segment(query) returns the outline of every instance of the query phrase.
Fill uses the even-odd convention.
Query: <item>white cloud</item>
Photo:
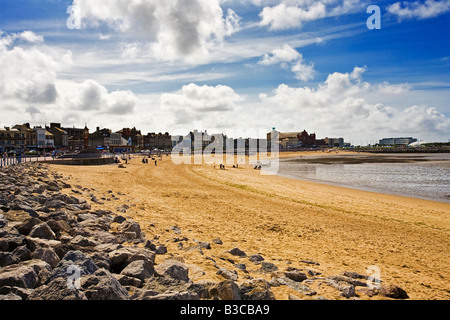
[[[287,44],[285,44],[280,48],[275,49],[270,53],[266,53],[263,57],[257,64],[267,66],[279,64],[283,67],[290,67],[290,70],[294,73],[296,78],[303,81],[307,81],[313,79],[315,72],[313,63],[307,64],[304,63],[302,54]]]
[[[60,74],[69,71],[73,64],[72,52],[46,46],[43,42],[43,38],[31,32],[27,31],[19,34],[7,34],[0,32],[0,90],[0,99],[3,103],[2,112],[2,120],[6,121],[15,114],[16,121],[27,121],[28,114],[33,120],[47,122],[55,119],[63,119],[70,114],[83,114],[88,117],[97,112],[102,112],[108,114],[125,114],[133,111],[139,99],[130,91],[117,91],[109,93],[107,89],[96,81],[88,80],[81,83],[69,80],[61,80]],[[25,46],[21,46],[23,40],[27,42]]]
[[[326,8],[324,4],[320,2],[318,2],[306,8],[301,8],[297,6],[289,6],[284,3],[282,3],[274,7],[265,7],[260,14],[261,19],[260,26],[269,26],[269,30],[282,30],[292,28],[297,28],[302,26],[304,22],[310,21],[325,17],[326,13]]]
[[[169,93],[161,95],[161,107],[174,113],[175,117],[175,124],[179,124],[194,123],[194,121],[205,121],[215,123],[221,119],[224,114],[231,113],[238,110],[238,103],[243,102],[244,98],[239,95],[231,88],[227,86],[219,85],[214,87],[205,85],[201,86],[192,83],[185,86],[179,91],[175,93]]]
[[[302,55],[289,45],[288,44],[284,44],[282,48],[278,48],[273,50],[270,54],[268,53],[265,54],[262,60],[261,59],[258,63],[262,65],[272,65],[281,63],[286,62],[290,62],[301,59]]]
[[[367,1],[363,0],[293,0],[271,1],[261,1],[255,0],[252,2],[256,5],[265,6],[260,14],[260,26],[268,26],[270,30],[274,31],[295,28],[300,28],[307,22],[316,20],[327,17],[331,17],[355,12],[367,5]]]
[[[260,99],[268,113],[273,112],[270,126],[284,127],[288,130],[299,130],[305,128],[322,136],[331,135],[340,136],[357,141],[376,138],[381,134],[386,135],[415,135],[434,137],[450,132],[450,119],[433,107],[423,106],[415,106],[398,108],[376,103],[368,102],[365,96],[379,96],[388,91],[392,94],[399,94],[407,88],[400,86],[390,85],[386,83],[379,85],[371,85],[361,79],[366,68],[356,68],[350,73],[331,73],[326,80],[316,88],[305,87],[293,88],[283,84],[275,90],[272,96],[261,94]]]
[[[223,42],[224,38],[230,36],[239,30],[240,17],[230,8],[225,16],[218,0],[167,1],[159,0],[154,1],[142,0],[99,0],[95,1],[81,0],[74,0],[75,12],[85,28],[94,27],[105,25],[116,32],[123,33],[134,39],[151,46],[142,46],[149,49],[154,56],[162,60],[175,60],[180,59],[193,60],[207,56],[209,47],[214,44]]]
[[[423,2],[422,1],[408,2],[397,2],[387,7],[388,12],[395,15],[400,19],[423,19],[432,18],[448,12],[450,11],[450,0],[434,1],[436,0],[427,0]]]
[[[301,60],[299,60],[292,66],[291,71],[294,72],[296,78],[305,82],[314,78],[315,70],[314,71],[314,66],[312,63],[308,65],[304,64],[303,64]]]

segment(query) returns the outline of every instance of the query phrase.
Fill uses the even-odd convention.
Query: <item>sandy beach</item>
[[[273,176],[264,176],[250,165],[241,165],[237,168],[221,170],[213,165],[176,165],[165,155],[156,167],[152,161],[148,164],[142,164],[141,158],[132,159],[122,170],[115,165],[93,167],[49,166],[54,170],[69,178],[71,182],[88,188],[104,204],[92,204],[93,208],[104,208],[114,211],[122,204],[127,204],[130,208],[124,215],[131,217],[140,224],[148,239],[155,239],[165,243],[170,253],[196,268],[190,269],[192,280],[210,279],[217,281],[221,279],[210,258],[227,268],[230,264],[227,259],[237,259],[225,251],[236,247],[249,254],[259,254],[282,269],[289,267],[315,270],[326,276],[351,271],[366,274],[368,266],[378,266],[382,282],[397,285],[405,290],[411,299],[450,299],[450,204],[351,189]],[[204,254],[189,247],[193,240],[212,242],[216,238],[221,238],[222,245],[212,244],[211,250],[204,250]],[[277,299],[286,300],[290,294],[297,294],[287,286],[272,288]],[[179,242],[173,242],[173,226],[177,226],[188,240],[181,249]],[[321,296],[332,299],[342,299],[333,288],[325,289],[321,287]],[[108,190],[120,195],[120,199],[111,199]],[[245,279],[247,273],[239,271],[240,279]],[[359,294],[360,299],[370,299],[365,294]],[[315,261],[315,266],[301,261]],[[247,272],[256,267],[248,265]],[[283,154],[283,157],[289,157],[293,154]]]

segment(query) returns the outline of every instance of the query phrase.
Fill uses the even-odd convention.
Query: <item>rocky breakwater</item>
[[[307,269],[288,268],[281,272],[277,266],[256,254],[249,256],[237,247],[225,252],[235,260],[205,255],[217,268],[217,273],[223,280],[218,282],[206,280],[192,281],[189,268],[179,257],[187,249],[181,245],[176,255],[171,254],[163,243],[147,240],[138,223],[117,213],[106,210],[92,209],[87,200],[64,194],[63,189],[70,189],[78,194],[68,181],[42,164],[25,164],[20,166],[10,166],[0,170],[0,300],[189,300],[210,299],[233,300],[275,300],[272,288],[282,286],[290,287],[298,294],[290,295],[288,299],[312,298],[321,299],[321,288],[326,287],[336,291],[340,297],[357,298],[362,294],[366,297],[379,296],[401,299],[408,298],[407,292],[396,286],[382,286],[378,289],[366,289],[367,276],[349,272],[337,276],[325,277],[320,272]],[[210,249],[211,244],[184,237],[180,243],[192,243],[199,252]],[[257,271],[246,271],[249,263],[258,266]],[[213,245],[222,246],[220,239],[213,239]],[[182,231],[174,226],[179,240]],[[160,263],[155,263],[157,254],[161,256]],[[244,272],[245,278],[238,278]]]

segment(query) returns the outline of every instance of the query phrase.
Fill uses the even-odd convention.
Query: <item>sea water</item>
[[[430,161],[425,161],[409,163],[386,163],[336,164],[323,164],[301,163],[289,160],[281,160],[280,163],[279,175],[288,177],[313,181],[358,189],[363,190],[407,196],[450,203],[450,154],[431,154],[423,157]],[[407,157],[410,155],[403,155]]]

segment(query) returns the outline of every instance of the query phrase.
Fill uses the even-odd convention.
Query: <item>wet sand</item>
[[[106,196],[109,190],[124,194],[120,199],[92,205],[114,211],[121,203],[131,206],[126,214],[139,222],[148,239],[157,236],[160,241],[165,241],[169,251],[200,269],[191,271],[190,276],[195,280],[208,279],[220,281],[221,277],[216,274],[217,270],[206,256],[213,257],[217,260],[232,257],[224,251],[237,247],[249,254],[260,254],[281,269],[288,267],[311,268],[320,272],[325,276],[350,271],[366,274],[368,266],[375,265],[380,268],[382,281],[399,286],[405,290],[411,299],[450,299],[450,204],[363,191],[274,176],[263,176],[250,165],[240,165],[238,169],[219,170],[219,165],[174,165],[168,156],[156,166],[151,162],[147,165],[142,164],[141,158],[134,159],[122,170],[115,165],[96,167],[50,166],[55,170],[71,179],[71,183],[94,189],[92,193],[99,199]],[[171,241],[173,233],[170,228],[176,224],[187,238],[210,242],[219,237],[224,245],[215,245],[202,256],[197,250],[180,250],[178,243]],[[272,288],[276,298],[286,300],[289,294],[295,294],[294,290],[284,287]],[[300,261],[312,260],[321,264],[310,266]],[[334,290],[330,290],[328,298],[339,299]],[[282,158],[300,155],[285,153]]]

